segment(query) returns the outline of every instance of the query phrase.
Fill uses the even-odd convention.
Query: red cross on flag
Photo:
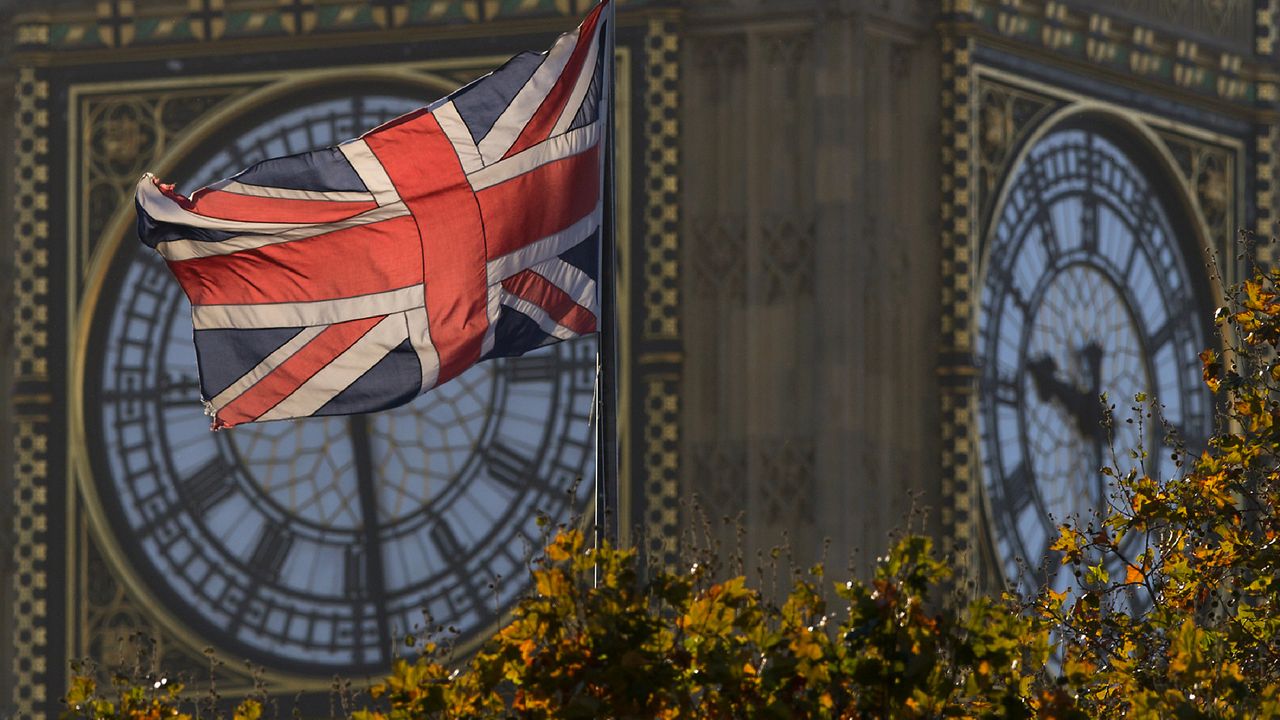
[[[490,74],[440,100],[335,147],[266,161],[185,197],[148,173],[138,183],[136,196],[140,239],[163,256],[191,302],[202,393],[216,429],[256,421],[375,411],[400,405],[488,358],[518,355],[541,346],[597,331],[603,165],[612,47],[606,0],[546,53],[521,53]]]

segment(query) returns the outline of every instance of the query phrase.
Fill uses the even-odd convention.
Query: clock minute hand
[[[1107,433],[1103,425],[1105,414],[1100,396],[1103,348],[1095,342],[1091,342],[1081,349],[1081,354],[1088,368],[1092,402],[1088,408],[1081,408],[1086,413],[1080,416],[1090,424],[1092,436],[1082,427],[1083,437],[1093,437],[1093,467],[1101,469],[1103,464],[1104,449],[1107,443]],[[1099,489],[1101,493],[1106,494],[1104,477],[1099,469],[1097,479],[1101,484]]]
[[[1080,418],[1083,423],[1081,427],[1082,434],[1100,443],[1106,441],[1106,433],[1102,425],[1104,418],[1103,406],[1100,398],[1101,390],[1101,380],[1103,349],[1095,342],[1091,342],[1080,350],[1089,371],[1090,386],[1081,399]]]
[[[1101,434],[1101,407],[1098,401],[1097,389],[1100,383],[1100,348],[1095,352],[1090,351],[1094,344],[1085,348],[1085,357],[1091,364],[1093,387],[1084,391],[1074,384],[1059,379],[1057,364],[1050,356],[1044,356],[1031,360],[1027,366],[1039,397],[1044,402],[1057,401],[1073,419],[1081,436],[1086,439],[1098,439]]]

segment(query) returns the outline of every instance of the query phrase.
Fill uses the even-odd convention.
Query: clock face
[[[1188,256],[1159,196],[1138,166],[1108,137],[1086,129],[1065,129],[1053,132],[1034,146],[1012,178],[991,232],[978,313],[979,421],[983,481],[995,546],[1007,580],[1032,589],[1047,583],[1062,591],[1068,578],[1058,576],[1060,562],[1048,550],[1060,524],[1075,516],[1086,522],[1109,501],[1109,485],[1100,468],[1118,463],[1122,472],[1137,464],[1127,452],[1140,446],[1148,452],[1146,474],[1165,479],[1174,472],[1162,419],[1190,444],[1208,435],[1209,400],[1201,382],[1197,354],[1206,347],[1206,308],[1191,270],[1199,264]],[[1136,393],[1147,393],[1161,404],[1160,418],[1128,424]],[[1103,427],[1102,392],[1116,409],[1111,438]]]
[[[126,244],[103,291],[92,357],[99,358],[86,387],[98,495],[129,563],[171,613],[214,647],[276,669],[320,676],[385,668],[397,636],[427,624],[456,628],[463,646],[489,629],[525,587],[525,561],[540,540],[539,511],[561,521],[583,510],[593,471],[592,434],[588,426],[595,370],[594,337],[553,345],[523,357],[488,361],[401,408],[377,414],[267,423],[211,432],[200,401],[189,304],[164,263],[149,248]],[[186,193],[261,160],[333,144],[421,105],[421,101],[391,96],[359,96],[313,104],[287,112],[226,143],[180,186]]]

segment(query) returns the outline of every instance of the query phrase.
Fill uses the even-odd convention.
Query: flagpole
[[[599,367],[599,387],[596,396],[597,437],[596,534],[597,547],[606,542],[616,546],[618,539],[618,523],[626,521],[618,516],[618,477],[619,471],[616,424],[617,366],[616,268],[615,227],[616,186],[615,177],[615,116],[616,0],[608,0],[607,21],[608,79],[604,145],[603,205],[601,235],[599,287],[600,300]]]

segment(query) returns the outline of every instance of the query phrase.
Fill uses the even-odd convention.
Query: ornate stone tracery
[[[1237,151],[1170,131],[1159,133],[1179,171],[1179,180],[1197,206],[1216,251],[1226,250],[1235,239],[1238,222],[1235,211],[1238,195],[1236,170],[1239,159]]]
[[[740,302],[745,299],[746,281],[745,224],[740,216],[729,216],[689,221],[693,231],[688,239],[691,259],[691,292],[699,297],[707,298],[723,297],[726,302]]]
[[[755,442],[760,466],[759,497],[761,518],[766,525],[790,528],[794,532],[812,522],[814,515],[814,463],[814,445],[811,438],[761,438]]]
[[[1050,114],[1063,104],[1048,96],[982,78],[978,83],[979,171],[979,205],[984,219],[989,216],[1007,166],[1028,135]]]
[[[77,257],[80,262],[79,275],[82,280],[95,246],[112,217],[120,207],[127,207],[138,178],[168,151],[184,130],[222,104],[250,91],[252,86],[235,86],[222,88],[115,94],[89,94],[80,96],[79,125],[89,131],[84,139],[85,173],[82,184],[82,210]]]

